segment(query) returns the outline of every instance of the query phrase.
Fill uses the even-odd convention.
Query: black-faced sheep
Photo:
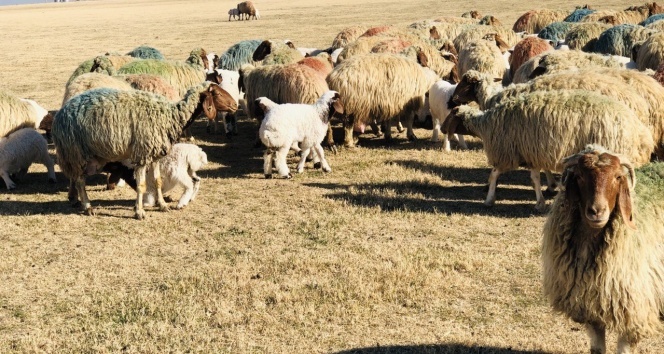
[[[635,349],[639,341],[659,331],[664,311],[664,173],[664,163],[654,163],[635,170],[629,159],[598,146],[589,146],[584,150],[563,160],[565,192],[557,195],[543,229],[542,253],[544,293],[555,310],[586,326],[590,339],[591,353],[606,354],[605,332],[610,330],[618,333],[617,353],[626,354]]]
[[[581,149],[588,143],[604,144],[631,157],[636,164],[642,164],[648,161],[654,148],[653,140],[649,130],[636,116],[634,112],[621,102],[592,92],[580,90],[562,90],[526,93],[502,102],[494,107],[483,112],[469,106],[461,106],[446,119],[445,125],[447,133],[473,134],[482,138],[488,162],[493,168],[489,180],[489,190],[485,204],[494,205],[497,178],[501,173],[525,166],[530,169],[537,200],[536,209],[542,212],[546,207],[540,184],[540,170],[562,171],[561,159]]]
[[[338,92],[332,91],[327,91],[313,104],[277,104],[265,97],[257,98],[257,103],[265,113],[265,117],[260,126],[259,135],[260,139],[267,148],[264,155],[264,172],[266,178],[271,178],[273,159],[281,177],[287,178],[291,177],[286,161],[286,156],[293,145],[299,143],[301,151],[301,158],[297,167],[297,172],[302,174],[306,159],[312,147],[320,160],[321,166],[324,172],[330,172],[331,169],[325,158],[321,144],[328,131],[329,120],[335,112],[344,113],[344,108],[340,101]]]
[[[8,190],[14,189],[16,185],[10,177],[10,174],[18,174],[19,178],[27,173],[28,169],[33,162],[38,162],[46,166],[48,171],[48,178],[50,183],[55,183],[56,179],[53,161],[48,154],[47,142],[42,135],[32,128],[24,128],[16,131],[5,137],[0,137],[0,176],[3,179]]]
[[[205,83],[191,88],[181,102],[171,102],[161,96],[141,91],[122,91],[104,88],[89,90],[69,100],[58,112],[53,122],[52,135],[61,169],[74,183],[86,214],[93,216],[94,212],[85,190],[85,176],[96,172],[108,162],[128,160],[136,166],[137,197],[135,212],[136,218],[142,219],[146,216],[143,207],[143,195],[145,191],[145,173],[147,165],[152,165],[157,188],[157,200],[161,209],[167,210],[168,206],[163,199],[158,158],[166,155],[180,136],[184,128],[196,117],[202,113],[209,117],[215,115],[217,110],[234,112],[238,108],[232,97],[217,85]],[[76,198],[70,194],[70,199]]]

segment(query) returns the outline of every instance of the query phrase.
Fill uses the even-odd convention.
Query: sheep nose
[[[597,218],[598,220],[602,214],[603,216],[604,208],[594,204],[587,207],[586,214],[590,217]]]

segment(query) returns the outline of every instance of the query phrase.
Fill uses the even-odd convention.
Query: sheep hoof
[[[548,188],[543,192],[543,196],[550,198],[556,196],[558,193],[558,191],[554,189],[548,189]]]
[[[271,179],[273,178],[272,174],[265,174],[264,177],[265,175],[265,179]]]
[[[163,212],[167,212],[170,211],[170,206],[168,204],[164,204],[159,206],[159,210]]]
[[[495,203],[495,200],[486,200],[484,203],[485,206],[489,207],[493,207]]]
[[[332,171],[330,167],[324,167],[323,170],[324,172],[328,173]]]
[[[313,164],[314,169],[318,169],[322,167],[322,164],[320,162],[316,162],[315,164],[314,162],[314,166]]]
[[[206,126],[206,133],[211,134],[212,134],[212,126]]]
[[[338,154],[338,149],[335,144],[330,144],[330,148],[331,152],[335,155]]]
[[[115,190],[116,188],[116,184],[114,183],[109,183],[108,185],[107,183],[106,190],[108,191]]]
[[[548,208],[546,204],[547,203],[539,203],[537,204],[536,204],[535,208],[537,212],[542,213],[546,212]]]
[[[410,135],[409,137],[408,135],[408,140],[413,142],[416,141],[417,141],[417,137],[414,135]]]
[[[83,204],[79,201],[74,201],[70,200],[71,203],[72,201],[71,207],[74,208],[80,208],[82,205]]]
[[[49,184],[55,184],[57,183],[55,179],[53,178],[49,178],[48,181]]]
[[[95,216],[96,214],[96,213],[92,207],[87,207],[89,208],[85,209],[84,214],[88,216]]]
[[[142,220],[145,219],[146,214],[145,210],[141,209],[140,210],[136,210],[135,214],[135,218],[138,220]]]
[[[176,210],[180,210],[184,208],[186,205],[186,204],[179,204],[176,206]]]
[[[293,179],[291,178],[293,177],[291,173],[287,173],[289,174],[283,178],[289,179]]]

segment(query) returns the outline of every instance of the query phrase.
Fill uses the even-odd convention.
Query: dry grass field
[[[371,135],[362,136],[360,147],[328,156],[334,172],[327,174],[310,168],[290,180],[264,180],[261,149],[252,148],[257,123],[243,118],[237,138],[206,134],[203,120],[194,124],[194,135],[211,162],[198,174],[204,178],[198,198],[184,210],[165,212],[150,209],[144,222],[133,219],[134,192],[127,188],[105,192],[103,176],[89,180],[88,190],[99,215],[87,218],[67,203],[66,178],[58,171],[58,185],[48,185],[44,167],[34,165],[15,191],[7,192],[0,182],[0,352],[30,353],[438,353],[581,353],[590,350],[584,328],[551,311],[540,291],[540,233],[545,218],[534,211],[535,199],[527,171],[514,171],[500,177],[496,205],[492,209],[482,206],[489,170],[479,140],[470,140],[471,151],[442,152],[440,144],[429,143],[430,131],[417,128],[418,142],[408,142],[402,133],[389,148]],[[351,25],[408,24],[414,21],[476,9],[512,24],[521,13],[534,8],[573,9],[579,1],[475,1],[334,0],[319,2],[300,0],[256,0],[263,19],[249,22],[228,22],[227,10],[237,2],[201,0],[102,0],[0,7],[0,88],[37,101],[49,109],[59,108],[67,78],[80,62],[107,51],[126,52],[143,43],[160,49],[167,58],[184,60],[191,49],[199,47],[218,52],[241,40],[259,38],[289,38],[302,47],[327,47],[339,30]],[[664,340],[661,335],[641,342],[640,353],[664,353]],[[590,1],[597,8],[623,8],[640,2]],[[615,335],[608,337],[609,349],[615,350]]]

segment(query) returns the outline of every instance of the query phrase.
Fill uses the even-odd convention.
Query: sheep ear
[[[628,181],[628,178],[623,178],[620,183],[618,195],[617,199],[618,207],[624,222],[632,229],[635,230],[637,229],[633,219],[632,208],[632,203],[630,189]]]
[[[423,67],[428,67],[429,63],[428,64],[428,59],[426,55],[422,50],[423,49],[419,48],[417,50],[417,60],[419,64]]]
[[[292,49],[296,49],[296,48],[293,42],[289,40],[289,42],[288,40],[285,44]]]
[[[344,112],[344,107],[340,99],[336,98],[338,99],[333,100],[332,103],[331,107],[335,110],[334,111],[340,114],[343,114]]]
[[[580,190],[576,180],[573,166],[565,169],[561,178],[561,182],[565,187],[565,195],[568,200],[576,202],[580,200]]]

